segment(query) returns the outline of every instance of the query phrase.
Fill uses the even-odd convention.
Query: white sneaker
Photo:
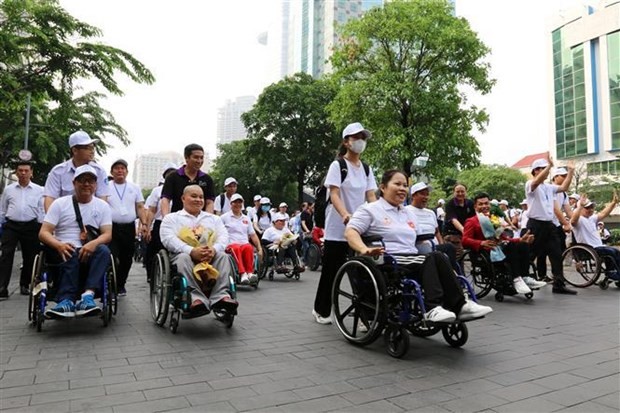
[[[526,277],[522,277],[524,281],[529,288],[533,290],[536,290],[541,288],[547,285],[547,283],[543,281],[538,281],[531,277],[527,276]]]
[[[332,322],[331,317],[323,317],[314,310],[312,310],[312,314],[315,318],[315,320],[317,323],[326,325],[327,324],[331,324]]]
[[[250,282],[250,281],[249,277],[247,273],[244,273],[241,275],[240,284],[245,285],[249,284]]]
[[[424,319],[428,321],[435,322],[446,322],[448,323],[456,321],[456,316],[454,313],[447,310],[440,306],[437,306],[429,311],[424,315]]]
[[[522,278],[523,277],[518,277],[513,280],[513,285],[515,289],[518,294],[526,294],[531,293],[531,290]]]
[[[257,274],[253,273],[250,273],[249,276],[249,282],[252,283],[256,283],[258,281],[258,277]]]
[[[492,312],[493,311],[491,307],[478,304],[472,301],[467,301],[462,307],[459,313],[458,318],[459,320],[464,321],[482,317]]]

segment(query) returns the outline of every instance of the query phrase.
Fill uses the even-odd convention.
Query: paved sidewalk
[[[400,361],[386,354],[382,338],[364,349],[348,344],[334,326],[316,325],[310,315],[319,273],[306,272],[298,282],[277,275],[275,281],[262,281],[258,290],[239,288],[240,313],[231,329],[227,329],[210,315],[194,320],[182,320],[177,335],[151,322],[144,270],[134,264],[128,286],[128,296],[120,300],[118,317],[105,329],[99,319],[44,322],[42,334],[27,326],[27,298],[14,294],[0,305],[0,408],[3,412],[24,411],[61,412],[157,412],[161,411],[232,412],[250,411],[287,412],[351,411],[372,412],[553,412],[618,412],[620,391],[619,359],[620,289],[601,290],[595,286],[579,291],[578,297],[554,296],[548,286],[530,301],[509,297],[502,303],[495,303],[491,295],[482,301],[495,309],[487,319],[469,324],[469,341],[461,350],[447,346],[440,334],[427,339],[412,338],[409,353]]]

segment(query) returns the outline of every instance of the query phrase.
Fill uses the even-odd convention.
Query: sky
[[[196,142],[204,146],[211,157],[215,156],[216,117],[217,109],[230,99],[245,95],[257,96],[271,81],[269,69],[274,63],[265,46],[257,43],[257,36],[276,24],[280,0],[177,0],[173,2],[160,0],[60,0],[60,5],[75,17],[101,29],[104,35],[97,40],[127,51],[146,65],[154,74],[156,81],[153,85],[138,85],[121,75],[116,76],[125,96],[109,96],[102,104],[127,131],[132,144],[126,148],[113,139],[109,142],[115,146],[100,161],[106,169],[119,157],[125,158],[131,166],[137,154],[171,150],[181,153],[186,144]],[[547,150],[549,131],[549,96],[547,50],[548,20],[562,10],[588,3],[580,0],[456,0],[456,14],[468,19],[472,28],[491,50],[488,59],[491,65],[491,75],[497,82],[492,92],[485,96],[470,95],[471,102],[486,109],[490,115],[490,121],[485,134],[477,135],[482,153],[482,162],[512,165],[525,155]],[[83,86],[90,90],[97,86],[86,81]]]

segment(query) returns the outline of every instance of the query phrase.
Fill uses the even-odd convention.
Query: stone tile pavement
[[[577,297],[554,296],[548,286],[529,301],[508,296],[503,303],[495,303],[491,295],[482,301],[495,309],[487,319],[469,324],[469,342],[461,349],[450,348],[439,334],[428,339],[412,338],[411,347],[404,359],[395,359],[386,354],[382,338],[362,349],[347,343],[335,327],[315,324],[310,314],[319,273],[306,272],[298,282],[279,276],[272,282],[264,280],[258,290],[239,288],[240,310],[232,329],[227,329],[210,315],[194,320],[182,320],[177,335],[152,323],[144,272],[138,263],[133,265],[127,297],[121,299],[118,317],[105,329],[98,318],[46,322],[40,334],[27,324],[27,299],[14,292],[18,285],[12,284],[13,296],[0,303],[0,411],[5,412],[132,412],[189,411],[236,412],[250,411],[283,412],[357,411],[362,412],[619,412],[620,387],[619,362],[620,325],[620,290],[612,286],[607,292],[595,286],[580,291]]]

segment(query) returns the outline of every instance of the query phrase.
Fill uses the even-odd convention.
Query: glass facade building
[[[596,7],[588,6],[562,13],[553,24],[550,31],[552,74],[551,83],[553,87],[552,96],[553,120],[551,141],[552,155],[559,159],[572,159],[587,164],[588,174],[620,176],[620,171],[618,157],[620,153],[620,0],[602,0]]]

